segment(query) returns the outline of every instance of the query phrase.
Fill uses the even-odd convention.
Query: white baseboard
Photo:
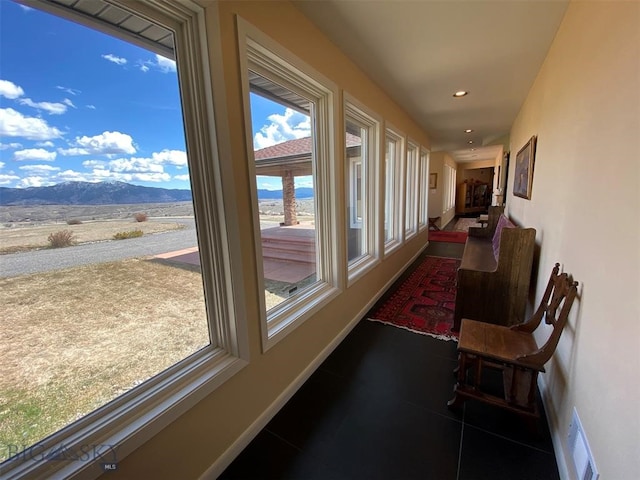
[[[215,480],[249,444],[290,399],[324,361],[344,339],[356,325],[400,276],[418,257],[426,249],[427,243],[404,265],[404,267],[385,284],[345,327],[298,376],[276,399],[237,439],[200,477],[201,480]]]
[[[538,387],[540,391],[546,415],[548,425],[552,441],[558,469],[561,480],[572,480],[573,478],[569,473],[568,464],[564,454],[563,443],[564,439],[560,433],[557,414],[553,405],[550,399],[550,395],[543,377],[543,375],[538,375]]]

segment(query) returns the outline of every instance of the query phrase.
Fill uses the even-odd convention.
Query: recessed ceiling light
[[[464,91],[460,90],[461,91],[457,91],[452,95],[455,97],[462,97],[468,95],[469,92],[468,91]]]
[[[473,140],[469,140],[468,142],[469,144],[473,144]]]
[[[470,133],[474,131],[473,129],[465,129],[464,132],[466,133]]]
[[[477,150],[474,148],[469,149],[472,151],[473,151]]]

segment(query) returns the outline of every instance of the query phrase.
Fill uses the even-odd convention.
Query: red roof
[[[254,151],[254,156],[255,160],[261,160],[293,156],[310,155],[312,150],[311,137],[302,138],[290,140]],[[361,146],[361,138],[347,132],[346,136],[347,140],[347,147]]]

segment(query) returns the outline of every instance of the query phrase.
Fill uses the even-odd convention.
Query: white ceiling
[[[449,151],[457,161],[477,161],[495,157],[495,149],[481,148],[508,133],[544,59],[567,7],[568,0],[504,0],[496,1],[474,0],[388,0],[382,1],[296,0],[295,5],[377,83],[384,89],[430,134],[432,151]],[[470,95],[457,99],[452,96],[456,90],[468,90]],[[464,133],[464,129],[473,129],[473,133]]]

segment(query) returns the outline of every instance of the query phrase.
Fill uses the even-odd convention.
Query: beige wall
[[[577,408],[602,479],[637,479],[640,471],[640,306],[640,153],[638,137],[640,133],[640,2],[588,2],[576,1],[570,5],[545,62],[512,128],[510,149],[512,153],[507,202],[509,214],[524,225],[535,227],[540,248],[536,300],[540,297],[552,266],[557,261],[580,282],[578,302],[574,305],[569,325],[543,379],[545,386],[543,394],[555,437],[556,448],[561,447],[559,461],[562,473],[566,452],[566,438],[573,407]],[[512,196],[514,155],[533,134],[539,136],[531,201]]]
[[[470,179],[487,183],[493,182],[493,166],[489,167],[469,169],[462,170],[462,174],[459,179],[462,181]]]
[[[426,244],[427,231],[422,232],[316,314],[266,353],[262,354],[258,306],[259,290],[256,276],[250,207],[250,184],[245,137],[235,14],[240,15],[311,66],[426,148],[430,147],[428,137],[397,105],[334,46],[300,12],[287,2],[260,2],[226,1],[219,4],[219,8],[227,98],[228,119],[231,135],[231,152],[237,205],[240,212],[240,231],[250,232],[239,240],[245,262],[242,267],[245,281],[244,290],[250,340],[250,362],[247,367],[120,463],[118,471],[109,474],[109,478],[193,478],[202,474],[236,442],[253,424],[266,421],[264,415],[299,377],[303,378],[308,367],[321,356],[324,350],[361,315],[373,298]],[[218,7],[209,3],[209,29],[211,24],[211,9]]]

